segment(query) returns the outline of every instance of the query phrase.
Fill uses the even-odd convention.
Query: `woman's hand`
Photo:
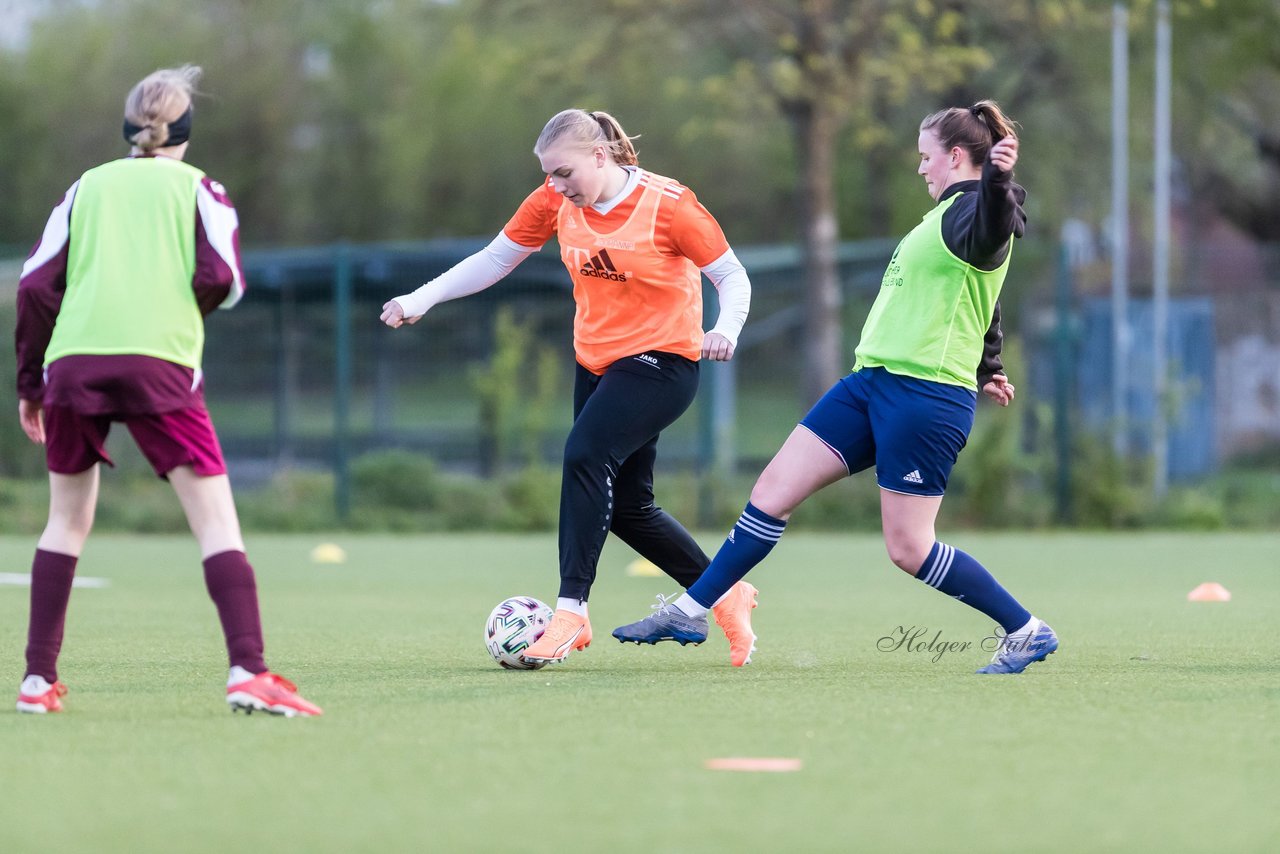
[[[45,435],[42,402],[23,399],[19,399],[19,418],[23,430],[31,441],[38,444],[45,444]]]
[[[994,145],[988,155],[993,164],[1003,172],[1012,172],[1018,158],[1018,139],[1013,136],[1006,136]]]
[[[715,332],[707,332],[704,337],[701,354],[703,359],[714,361],[728,361],[732,359],[735,349],[734,345],[724,336]]]
[[[410,317],[405,316],[402,306],[394,298],[384,304],[382,313],[380,319],[383,323],[392,328],[397,328],[406,323],[411,325],[417,322],[423,315],[417,315]]]
[[[982,390],[988,397],[1001,406],[1007,406],[1013,401],[1015,394],[1015,388],[1004,374],[996,374],[988,383],[984,385]]]

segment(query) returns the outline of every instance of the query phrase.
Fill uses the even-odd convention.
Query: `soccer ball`
[[[487,620],[484,637],[486,648],[494,660],[505,669],[528,670],[541,669],[547,662],[532,662],[525,659],[521,653],[543,635],[554,613],[549,606],[533,597],[520,596],[506,599],[495,607]]]

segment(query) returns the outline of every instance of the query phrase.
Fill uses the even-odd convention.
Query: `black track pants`
[[[559,525],[560,597],[587,600],[606,535],[611,531],[687,589],[710,563],[707,556],[681,524],[654,503],[653,470],[659,433],[685,412],[697,394],[699,363],[671,354],[653,351],[617,360],[600,377],[577,365],[574,397],[575,421],[565,444]]]

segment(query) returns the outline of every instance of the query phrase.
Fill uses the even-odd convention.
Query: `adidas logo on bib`
[[[579,271],[580,275],[604,279],[619,282],[624,282],[628,280],[627,274],[616,269],[606,249],[601,249],[598,254],[590,257],[587,263],[583,265]]]
[[[921,484],[924,482],[919,470],[913,470],[912,472],[904,476],[902,480],[910,483]]]

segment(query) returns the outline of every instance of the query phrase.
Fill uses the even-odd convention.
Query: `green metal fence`
[[[429,453],[445,466],[491,472],[501,451],[481,387],[508,381],[516,410],[500,429],[527,432],[520,444],[554,463],[571,421],[573,303],[569,278],[554,250],[540,251],[490,290],[436,307],[417,325],[391,331],[377,320],[384,301],[418,286],[484,245],[485,240],[473,239],[246,252],[247,296],[235,310],[209,319],[205,365],[209,403],[230,462],[240,481],[263,477],[283,466],[330,466],[336,475],[339,513],[347,511],[350,459],[369,451],[396,448]],[[700,470],[729,469],[744,457],[754,460],[771,453],[801,413],[798,384],[802,313],[802,261],[797,247],[751,247],[739,253],[754,282],[752,315],[733,363],[706,365],[698,403],[663,436],[662,464]],[[893,248],[893,241],[872,241],[843,245],[839,259],[850,315],[860,320]],[[500,311],[505,309],[523,334],[515,370],[505,380],[492,377],[503,342],[494,339]],[[708,320],[716,311],[715,292],[707,285]],[[538,370],[553,372],[549,387],[544,373],[539,393]],[[741,389],[735,379],[740,373],[752,379]]]

